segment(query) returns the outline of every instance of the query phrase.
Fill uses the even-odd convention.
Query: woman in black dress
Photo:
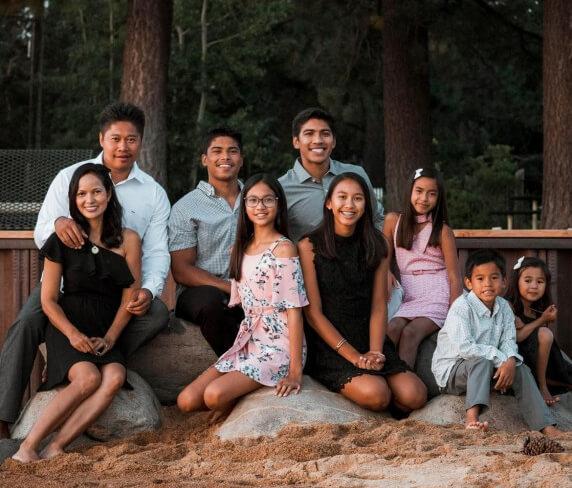
[[[61,425],[61,428],[41,454],[41,458],[50,458],[63,453],[66,446],[90,426],[109,405],[125,381],[126,373],[123,355],[114,345],[132,315],[126,309],[133,288],[137,288],[140,274],[141,247],[138,233],[121,227],[122,209],[117,199],[109,173],[103,165],[88,163],[77,168],[72,177],[68,193],[70,215],[83,230],[88,241],[82,248],[72,249],[63,244],[54,232],[40,250],[45,262],[41,288],[42,307],[51,324],[46,331],[47,359],[47,382],[42,389],[50,389],[62,383],[67,383],[48,405],[14,456],[17,461],[28,462],[41,459],[37,452],[40,441]],[[63,278],[63,293],[60,295],[60,285]]]
[[[332,390],[338,392],[363,407],[377,411],[386,409],[392,402],[400,411],[408,412],[424,405],[427,398],[426,387],[398,356],[392,343],[385,335],[387,323],[387,245],[380,231],[374,228],[369,190],[363,178],[353,173],[344,173],[334,178],[325,198],[323,224],[299,242],[299,251],[309,303],[304,311],[310,327],[307,331],[308,357],[306,372]]]

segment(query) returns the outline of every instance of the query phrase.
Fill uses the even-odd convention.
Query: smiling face
[[[307,168],[310,165],[321,165],[328,162],[332,151],[335,147],[336,141],[331,128],[326,121],[319,119],[310,119],[303,124],[298,135],[293,138],[293,146],[300,151],[300,160],[303,166]]]
[[[276,194],[272,190],[266,183],[260,182],[252,187],[245,196],[245,208],[248,219],[252,221],[254,225],[261,226],[274,225],[278,210],[278,202]]]
[[[365,212],[366,199],[363,191],[359,183],[351,179],[344,179],[337,184],[332,193],[331,197],[326,203],[326,207],[331,210],[333,215],[335,232],[344,235],[353,232],[358,222]]]
[[[75,200],[79,212],[88,220],[92,220],[102,218],[111,197],[106,191],[102,181],[94,173],[88,173],[80,178]]]
[[[207,153],[202,155],[202,164],[207,170],[210,183],[223,182],[230,182],[238,179],[238,174],[243,164],[243,160],[239,145],[237,141],[231,137],[225,136],[214,137],[207,150]]]
[[[126,177],[132,169],[134,163],[138,157],[141,146],[141,136],[133,123],[125,121],[119,121],[111,124],[100,135],[100,142],[103,152],[103,161],[105,166],[110,169],[114,178],[118,177]]]
[[[518,286],[519,294],[523,302],[528,306],[539,300],[544,296],[546,289],[546,276],[541,268],[533,267],[528,267],[521,271],[518,281]]]
[[[414,181],[411,196],[411,204],[414,210],[417,215],[423,215],[432,211],[437,204],[438,198],[438,187],[436,179],[427,177],[420,177]]]
[[[493,262],[489,262],[475,266],[472,271],[470,278],[465,277],[465,286],[475,294],[489,309],[493,309],[496,297],[501,295],[504,291],[506,283],[501,271],[497,265]]]

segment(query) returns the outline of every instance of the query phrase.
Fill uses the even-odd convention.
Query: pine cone
[[[560,443],[545,436],[537,436],[533,437],[527,436],[524,441],[524,445],[521,452],[525,454],[530,456],[537,455],[545,453],[559,453],[564,451],[563,447]]]

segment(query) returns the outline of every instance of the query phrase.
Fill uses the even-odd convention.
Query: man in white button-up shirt
[[[170,261],[167,242],[167,225],[170,209],[170,204],[164,189],[150,176],[140,170],[136,162],[141,146],[145,120],[143,112],[131,104],[117,103],[107,107],[100,116],[100,142],[103,152],[94,159],[74,164],[60,171],[51,184],[41,207],[34,233],[35,242],[39,249],[54,231],[67,246],[75,248],[81,247],[87,238],[77,224],[69,217],[68,190],[71,177],[77,167],[88,162],[103,164],[109,169],[120,202],[123,208],[123,225],[136,231],[142,239],[142,287],[134,293],[132,301],[127,306],[133,317],[121,335],[119,343],[123,353],[127,356],[163,329],[168,324],[168,310],[159,298],[169,269]],[[7,424],[16,420],[24,391],[27,385],[38,346],[43,340],[48,320],[41,309],[39,285],[32,293],[8,333],[0,358],[0,437],[7,437]]]

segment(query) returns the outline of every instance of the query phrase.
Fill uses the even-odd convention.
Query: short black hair
[[[325,110],[318,107],[311,107],[299,112],[294,118],[292,124],[292,137],[298,137],[302,127],[308,120],[313,119],[323,120],[328,124],[334,137],[336,136],[335,120],[331,114]]]
[[[129,103],[119,102],[115,102],[104,108],[99,117],[99,129],[101,133],[104,133],[111,124],[122,121],[133,123],[142,139],[144,133],[145,121],[145,115],[142,109],[135,105]]]
[[[213,128],[204,134],[202,142],[201,147],[202,154],[207,154],[209,148],[213,140],[218,137],[230,137],[236,141],[240,151],[242,154],[242,137],[241,133],[231,128],[222,126],[220,127]]]
[[[494,263],[500,270],[502,277],[506,277],[506,262],[504,257],[497,251],[493,249],[480,249],[470,254],[467,259],[465,265],[465,277],[470,280],[474,267],[489,263]]]

